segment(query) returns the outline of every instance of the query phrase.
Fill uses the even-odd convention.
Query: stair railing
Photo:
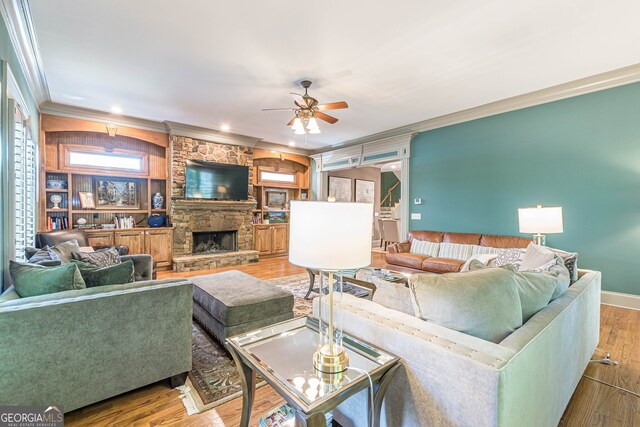
[[[389,207],[392,207],[393,202],[392,197],[392,193],[395,188],[400,184],[400,181],[398,181],[387,191],[387,195],[383,198],[380,204],[381,207],[383,207],[386,200],[388,199],[389,201]]]

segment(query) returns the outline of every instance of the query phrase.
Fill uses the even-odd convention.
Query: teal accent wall
[[[400,181],[393,172],[382,172],[381,175],[381,195],[380,193],[381,200],[385,198],[390,188]],[[391,206],[392,206],[399,201],[401,193],[400,185],[392,190],[391,202]],[[389,206],[389,199],[384,200],[384,206]]]
[[[514,235],[518,235],[517,208],[539,205],[563,207],[565,233],[547,235],[547,246],[580,252],[579,267],[602,271],[604,290],[640,295],[640,276],[637,271],[640,260],[640,82],[421,133],[413,139],[411,148],[410,199],[423,198],[423,205],[411,205],[411,212],[422,213],[422,220],[410,220],[409,229],[422,229]]]
[[[29,110],[32,115],[33,138],[37,141],[39,134],[39,124],[38,105],[29,89],[26,79],[21,69],[17,54],[12,45],[4,19],[0,18],[0,65],[0,82],[2,87],[0,93],[0,193],[4,195],[13,190],[8,187],[8,170],[9,160],[7,156],[9,137],[7,133],[8,129],[8,118],[6,93],[7,75],[6,69],[9,68],[15,78]],[[10,213],[4,197],[0,197],[0,292],[4,288],[8,277],[7,270],[8,266],[7,241],[8,232],[6,219]]]

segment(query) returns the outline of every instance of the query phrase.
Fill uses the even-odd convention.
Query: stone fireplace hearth
[[[258,261],[258,252],[253,250],[252,211],[255,207],[255,202],[245,201],[222,201],[174,199],[171,204],[171,216],[174,227],[173,267],[175,271],[183,272],[208,269],[232,265],[244,264]]]

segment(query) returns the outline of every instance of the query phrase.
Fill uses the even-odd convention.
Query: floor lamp
[[[348,367],[348,356],[342,345],[342,326],[334,323],[334,305],[342,294],[334,295],[334,273],[340,270],[363,268],[371,264],[371,255],[373,204],[308,201],[292,201],[290,207],[290,224],[289,261],[295,265],[319,270],[328,275],[329,279],[325,289],[322,273],[319,296],[319,327],[320,339],[318,347],[313,357],[313,364],[316,371],[327,376],[328,380],[334,379]]]

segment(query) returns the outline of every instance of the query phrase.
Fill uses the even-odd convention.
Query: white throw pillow
[[[548,271],[551,266],[555,265],[555,253],[546,247],[538,245],[532,242],[528,245],[519,268],[520,271]]]
[[[471,257],[474,245],[457,244],[449,243],[440,243],[440,249],[438,255],[439,258],[444,258],[460,260],[465,261]]]
[[[503,249],[498,255],[495,261],[495,266],[499,267],[500,266],[508,265],[510,264],[519,269],[526,250],[519,248],[510,248],[506,249]]]
[[[472,255],[497,255],[504,249],[484,246],[474,245],[472,251]]]
[[[431,257],[438,257],[440,243],[435,242],[423,241],[417,239],[413,239],[411,243],[410,253],[413,253]]]

